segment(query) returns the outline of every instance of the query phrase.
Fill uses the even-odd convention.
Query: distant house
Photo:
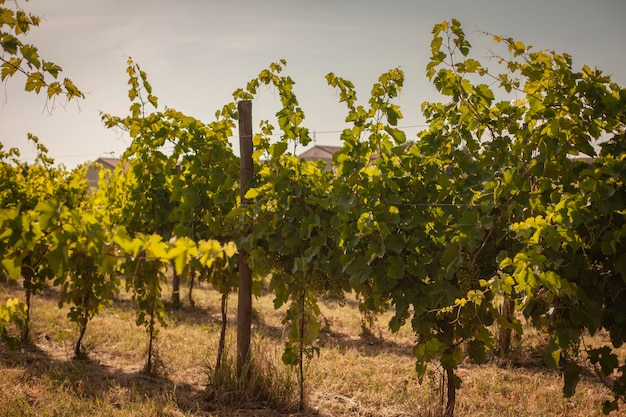
[[[342,148],[335,146],[326,146],[316,145],[299,155],[299,157],[310,161],[317,161],[322,160],[326,162],[326,169],[330,170],[334,153],[338,152]]]
[[[86,176],[90,187],[94,188],[98,188],[99,172],[100,170],[104,169],[108,170],[112,172],[120,163],[120,159],[116,158],[99,158],[92,163],[87,172]]]

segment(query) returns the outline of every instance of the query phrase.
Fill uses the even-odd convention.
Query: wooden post
[[[252,316],[252,280],[251,271],[247,262],[247,253],[243,248],[239,248],[239,259],[238,263],[239,277],[238,302],[237,325],[237,368],[238,376],[241,377],[250,356],[251,328]],[[252,155],[253,151],[252,136],[252,102],[247,100],[238,102],[239,122],[240,162],[240,187],[241,205],[249,204],[249,201],[244,197],[246,193],[248,182],[253,178],[253,164]]]

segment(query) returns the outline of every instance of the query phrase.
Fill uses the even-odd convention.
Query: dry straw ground
[[[88,359],[76,360],[71,357],[76,330],[57,307],[55,293],[51,290],[35,298],[32,309],[32,343],[14,351],[0,345],[0,417],[12,416],[266,416],[287,415],[310,416],[436,416],[440,414],[440,373],[435,365],[420,385],[414,370],[411,333],[407,328],[394,335],[385,330],[388,317],[379,317],[370,325],[364,325],[355,301],[349,298],[344,304],[332,299],[322,303],[323,329],[319,342],[320,354],[306,365],[307,410],[297,413],[297,392],[294,373],[280,362],[284,330],[279,312],[274,311],[271,294],[254,300],[254,342],[256,382],[246,392],[238,391],[228,371],[216,376],[214,366],[219,334],[219,298],[216,292],[205,286],[194,291],[195,306],[169,312],[168,325],[158,335],[158,374],[150,376],[141,373],[146,351],[146,336],[143,329],[135,326],[132,303],[123,295],[90,323],[84,341]],[[467,362],[457,370],[464,382],[457,396],[457,416],[553,416],[584,417],[601,415],[601,403],[609,393],[590,374],[582,380],[573,398],[562,398],[562,374],[543,367],[537,350],[545,340],[539,335],[528,331],[509,359],[478,366]],[[234,341],[235,297],[231,301],[228,349],[232,356]],[[22,289],[0,284],[0,302],[11,296],[22,296]]]

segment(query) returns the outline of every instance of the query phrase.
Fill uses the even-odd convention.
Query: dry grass
[[[255,300],[254,374],[258,376],[247,390],[241,390],[233,376],[234,325],[230,325],[227,344],[230,355],[216,385],[214,367],[219,334],[219,294],[204,285],[194,292],[196,307],[169,312],[167,327],[160,329],[157,343],[158,375],[143,375],[147,339],[143,328],[135,327],[133,305],[124,294],[90,323],[84,341],[88,360],[72,360],[76,330],[57,307],[54,290],[34,298],[32,310],[32,343],[14,352],[0,345],[0,416],[264,416],[287,415],[314,416],[438,416],[441,410],[440,372],[434,366],[421,384],[417,381],[411,349],[413,339],[408,328],[393,336],[386,329],[387,316],[381,317],[363,331],[362,320],[355,301],[350,299],[345,303],[329,300],[322,304],[323,329],[319,342],[321,353],[306,366],[307,411],[297,413],[297,392],[294,373],[279,362],[285,333],[279,312],[274,311],[271,294]],[[517,356],[506,363],[482,365],[463,364],[457,371],[464,381],[457,398],[457,416],[564,416],[573,417],[601,416],[601,403],[609,393],[591,376],[582,380],[573,398],[562,398],[562,377],[558,372],[545,369],[532,350],[517,349]],[[0,285],[0,303],[9,297],[22,295],[19,288]],[[541,341],[530,333],[521,346],[534,347]],[[236,301],[232,297],[229,318],[234,324]]]

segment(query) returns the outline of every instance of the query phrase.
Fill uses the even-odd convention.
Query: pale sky
[[[572,54],[576,70],[584,64],[601,69],[622,86],[626,86],[626,0],[378,0],[219,0],[29,0],[17,0],[25,9],[44,18],[40,27],[33,30],[24,41],[36,45],[42,58],[57,63],[86,95],[85,100],[46,112],[45,96],[23,92],[24,78],[18,74],[0,87],[0,140],[5,148],[19,147],[24,161],[31,162],[35,154],[26,139],[28,131],[39,136],[57,162],[69,167],[104,156],[119,157],[130,142],[126,134],[103,127],[99,111],[125,117],[128,110],[126,60],[130,56],[146,71],[161,109],[166,105],[207,122],[214,120],[214,112],[231,100],[231,92],[245,84],[271,63],[282,58],[288,60],[284,75],[290,75],[296,83],[294,90],[306,115],[305,124],[315,134],[319,145],[339,145],[339,133],[345,126],[345,105],[338,103],[337,93],[326,84],[325,75],[330,71],[354,82],[360,101],[367,102],[372,85],[381,73],[399,66],[406,72],[405,88],[399,100],[405,119],[398,124],[404,127],[409,139],[413,139],[425,121],[419,110],[422,101],[442,101],[424,74],[429,57],[432,26],[444,20],[459,19],[473,47],[473,56],[485,63],[490,43],[479,31],[509,36],[540,49],[551,49]],[[280,107],[276,91],[261,88],[260,97],[253,102],[254,127],[262,119],[273,117]],[[232,140],[237,151],[237,137]]]

